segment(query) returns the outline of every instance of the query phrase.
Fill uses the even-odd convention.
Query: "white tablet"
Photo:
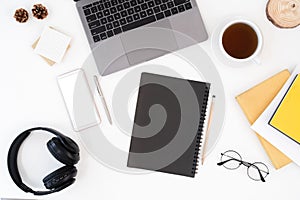
[[[94,99],[90,88],[88,84],[86,76],[83,70],[79,69],[72,71],[65,74],[61,75],[57,78],[59,87],[62,95],[72,124],[75,131],[80,131],[97,125],[101,122],[99,113],[95,104],[95,100]]]

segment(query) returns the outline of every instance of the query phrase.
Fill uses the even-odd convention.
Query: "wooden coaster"
[[[269,1],[266,8],[266,13],[269,20],[276,26],[280,28],[292,28],[297,27],[300,23],[300,0],[269,0]]]

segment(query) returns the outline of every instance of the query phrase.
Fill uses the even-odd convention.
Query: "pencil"
[[[210,131],[210,127],[211,123],[213,110],[214,104],[214,100],[216,96],[214,94],[212,97],[212,101],[211,103],[209,116],[207,128],[205,136],[205,140],[204,141],[202,155],[201,164],[203,165],[204,163],[207,143]]]
[[[108,107],[105,99],[103,93],[99,82],[97,76],[94,76],[94,82],[95,82],[98,93],[101,99],[102,104],[104,108],[106,115],[110,124],[112,124],[112,119],[110,115]]]

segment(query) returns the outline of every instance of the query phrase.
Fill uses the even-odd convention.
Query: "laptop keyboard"
[[[82,7],[89,27],[95,43],[106,39],[113,36],[136,28],[168,17],[183,12],[192,8],[191,0],[102,0],[86,5]]]

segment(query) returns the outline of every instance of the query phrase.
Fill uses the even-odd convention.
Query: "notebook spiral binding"
[[[200,151],[202,140],[203,126],[204,128],[204,122],[206,118],[206,113],[208,101],[209,95],[209,86],[206,86],[206,89],[204,97],[202,106],[200,112],[200,119],[198,129],[197,131],[196,142],[195,150],[193,163],[192,172],[193,175],[197,174],[198,167],[199,161]]]

